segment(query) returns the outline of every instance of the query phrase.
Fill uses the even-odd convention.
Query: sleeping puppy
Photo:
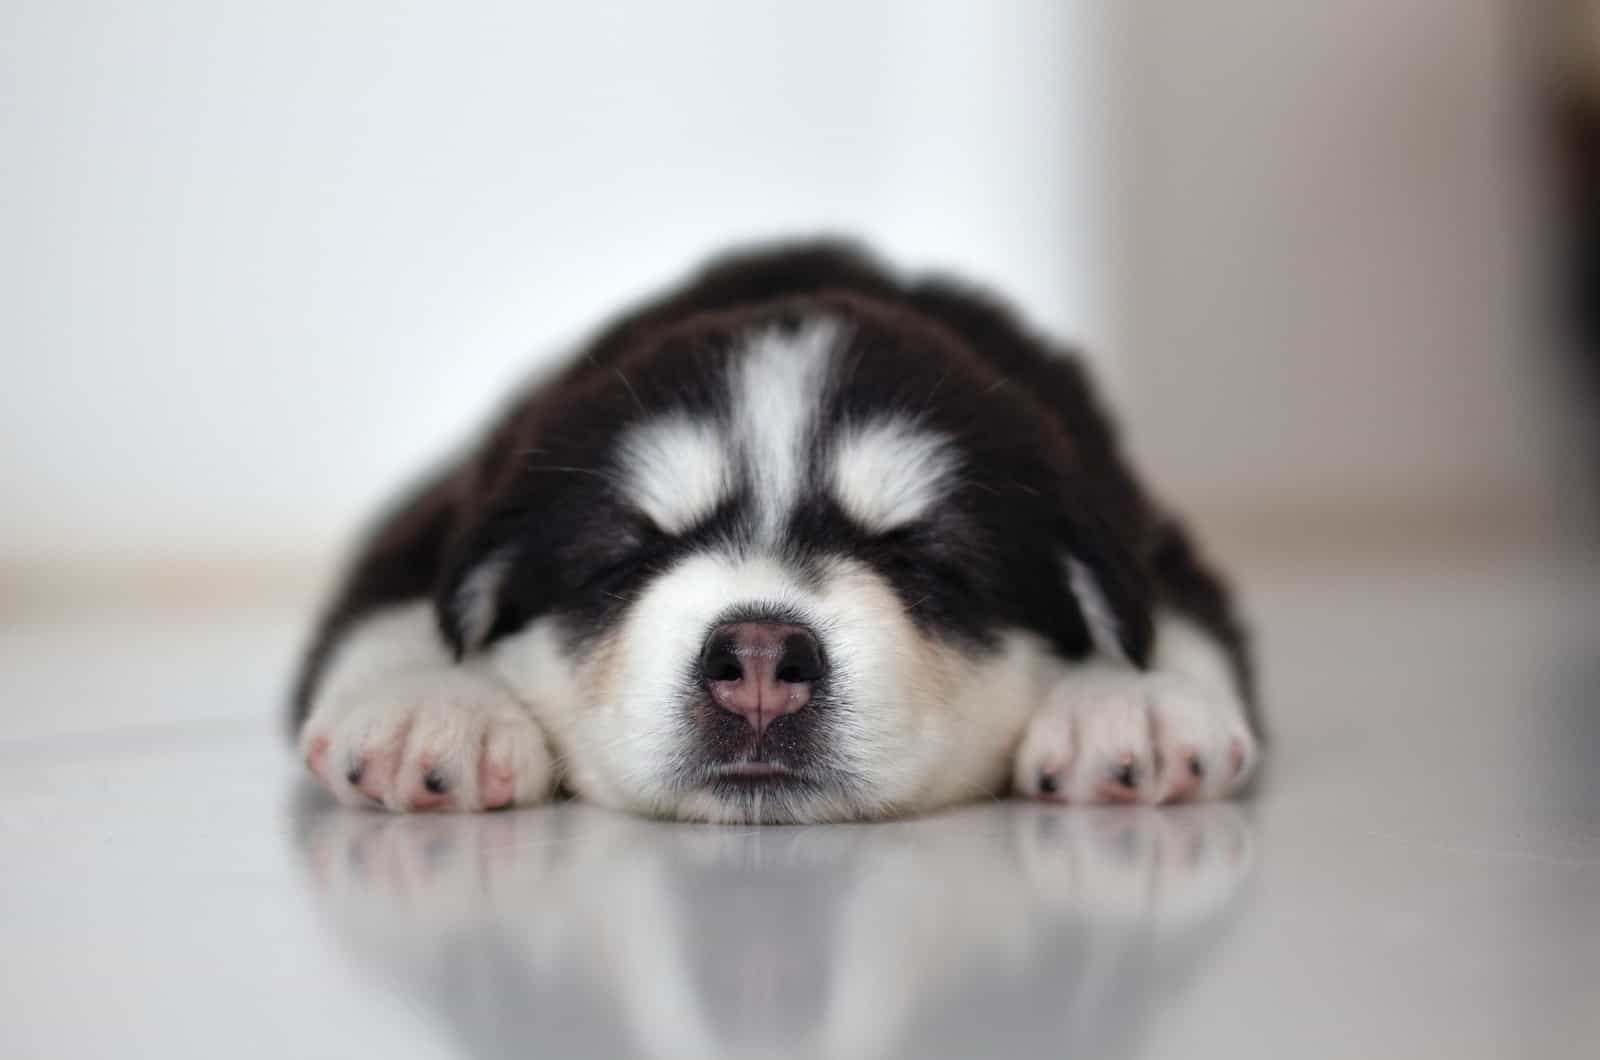
[[[563,371],[518,395],[468,455],[440,469],[379,522],[316,632],[293,699],[300,749],[315,775],[342,801],[403,811],[492,809],[544,801],[559,787],[602,805],[658,816],[718,822],[808,822],[892,817],[1004,792],[1076,803],[1211,800],[1239,789],[1259,757],[1248,656],[1227,593],[1173,517],[1135,482],[1078,361],[1029,332],[999,303],[948,280],[902,281],[851,247],[820,243],[735,254],[603,330]]]

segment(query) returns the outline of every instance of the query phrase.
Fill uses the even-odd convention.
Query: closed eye
[[[918,601],[933,593],[954,601],[978,594],[984,575],[971,556],[966,555],[928,523],[919,521],[873,536],[873,547],[882,565],[902,591],[912,593]]]
[[[599,594],[622,598],[621,588],[662,558],[670,548],[672,539],[658,528],[647,517],[623,517],[609,527],[596,527],[589,541],[580,541],[575,544],[579,567],[583,572],[572,588],[580,594]]]

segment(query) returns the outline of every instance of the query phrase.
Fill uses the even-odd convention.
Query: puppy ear
[[[485,646],[498,630],[509,628],[515,621],[510,600],[513,578],[520,575],[527,543],[518,510],[505,505],[491,504],[453,534],[433,594],[439,629],[458,659]]]
[[[481,648],[494,629],[502,611],[502,591],[515,559],[515,550],[509,544],[492,551],[467,569],[464,575],[441,594],[439,601],[442,628],[458,659],[467,653]]]
[[[1069,529],[1063,565],[1066,582],[1092,647],[1102,655],[1118,658],[1144,669],[1148,664],[1153,640],[1153,583],[1133,550],[1120,537],[1079,525]]]

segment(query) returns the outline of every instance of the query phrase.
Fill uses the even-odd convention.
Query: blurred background
[[[326,1054],[443,1055],[731,1055],[890,1055],[1309,1056],[1588,1057],[1596,1040],[1600,882],[1600,565],[1594,514],[1600,457],[1600,0],[850,0],[630,3],[0,0],[0,851],[0,943],[11,957],[0,983],[9,1056],[307,1055],[306,1027]],[[907,270],[954,270],[1001,292],[1092,361],[1151,484],[1191,516],[1240,586],[1259,640],[1272,750],[1262,796],[1247,803],[1116,813],[1005,802],[869,829],[680,829],[571,805],[465,819],[330,811],[282,740],[283,697],[315,603],[359,528],[404,481],[469,436],[516,380],[555,363],[588,330],[732,243],[820,233],[856,236]]]
[[[1005,292],[1046,330],[1080,344],[1113,396],[1142,467],[1230,553],[1579,533],[1581,485],[1595,480],[1580,366],[1564,331],[1583,217],[1594,212],[1583,173],[1586,46],[1600,39],[1582,5],[1465,0],[1343,0],[1339,4],[966,2],[604,4],[291,2],[243,7],[188,0],[133,5],[90,0],[9,0],[0,17],[0,346],[8,372],[0,394],[0,598],[37,602],[120,587],[140,592],[312,591],[375,502],[473,429],[513,380],[556,357],[603,318],[732,242],[824,232],[859,236],[906,269],[953,269]]]

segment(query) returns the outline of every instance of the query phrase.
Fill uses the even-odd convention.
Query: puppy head
[[[695,319],[578,368],[537,395],[485,454],[483,500],[459,538],[439,596],[445,631],[461,651],[485,649],[550,730],[572,790],[601,803],[664,816],[731,821],[802,821],[861,818],[918,810],[999,788],[1013,741],[1055,666],[1092,648],[1142,654],[1143,583],[1099,509],[1093,470],[1055,418],[937,325],[842,298],[815,298]]]

